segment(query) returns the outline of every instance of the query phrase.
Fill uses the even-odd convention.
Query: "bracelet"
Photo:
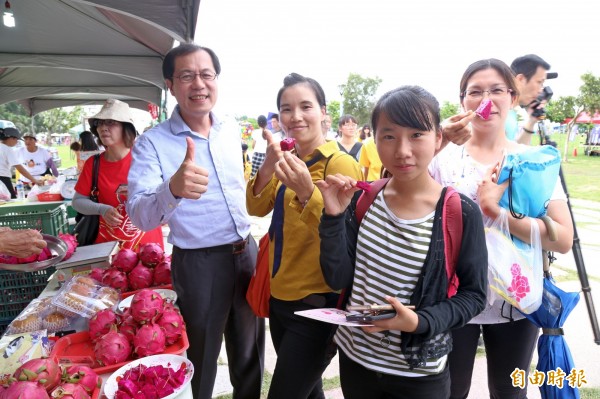
[[[536,133],[532,130],[530,130],[524,127],[522,128],[523,130],[524,131],[527,133],[532,134]]]
[[[301,203],[302,208],[305,208],[306,207],[308,203],[310,198],[308,199],[307,199]]]

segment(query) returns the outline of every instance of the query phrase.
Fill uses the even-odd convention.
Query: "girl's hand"
[[[343,213],[350,203],[354,193],[359,189],[355,187],[356,183],[356,180],[340,174],[326,176],[325,180],[320,180],[314,183],[321,192],[324,203],[324,208],[326,215],[335,216]]]
[[[487,170],[482,180],[479,184],[477,195],[478,197],[480,206],[483,214],[495,220],[500,214],[500,209],[499,202],[508,185],[508,180],[501,184],[497,184],[499,172],[500,172],[500,161]]]
[[[363,327],[363,330],[368,333],[374,333],[389,330],[397,330],[407,332],[414,332],[418,325],[418,316],[415,311],[402,304],[397,298],[386,295],[385,300],[393,306],[396,312],[396,316],[392,318],[383,320],[374,321],[372,322],[373,326]]]
[[[448,142],[452,142],[457,145],[461,145],[468,141],[471,137],[472,132],[471,131],[470,123],[475,117],[475,113],[470,110],[465,112],[455,115],[445,120],[441,123],[443,140],[444,145]]]
[[[287,151],[284,151],[280,159],[275,165],[275,177],[289,188],[295,192],[300,202],[304,202],[310,198],[314,189],[314,186],[310,172],[307,166],[301,159]]]

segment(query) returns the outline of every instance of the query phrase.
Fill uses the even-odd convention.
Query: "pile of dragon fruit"
[[[41,262],[53,258],[55,255],[52,254],[50,250],[46,246],[40,254],[32,255],[28,257],[22,258],[0,254],[0,263],[9,264],[24,264],[36,262]],[[75,251],[78,244],[75,236],[68,234],[61,233],[57,236],[65,242],[67,246],[67,250],[63,261],[68,259],[72,256]]]
[[[26,399],[30,398],[41,399],[59,398],[66,399],[90,399],[94,391],[101,387],[101,379],[89,366],[78,365],[67,367],[61,367],[54,360],[46,358],[30,359],[16,370],[9,386],[0,388],[0,399]]]
[[[97,281],[123,292],[138,290],[146,288],[171,284],[171,261],[170,256],[166,255],[160,246],[155,243],[150,243],[140,246],[138,253],[130,249],[120,249],[113,257],[110,268],[106,269],[97,268],[92,270],[89,276]]]
[[[100,310],[89,320],[89,332],[91,341],[95,344],[94,351],[97,362],[103,366],[113,365],[133,359],[163,353],[168,345],[172,345],[180,339],[185,327],[183,319],[179,311],[172,302],[163,299],[161,295],[150,289],[143,289],[133,296],[131,306],[121,314],[117,314],[110,309]]]
[[[177,371],[169,367],[165,367],[161,365],[152,366],[138,365],[125,372],[123,376],[117,378],[118,389],[114,399],[158,399],[163,398],[174,393],[175,389],[179,388],[185,382],[187,363],[182,363]]]

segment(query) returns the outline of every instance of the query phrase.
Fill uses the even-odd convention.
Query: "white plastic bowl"
[[[179,355],[165,354],[160,355],[154,355],[135,360],[123,366],[114,372],[107,380],[104,387],[104,393],[108,399],[114,399],[118,389],[117,378],[124,375],[126,371],[139,365],[142,364],[148,367],[160,365],[177,370],[183,362],[187,364],[185,380],[179,388],[175,389],[174,393],[161,399],[174,399],[187,388],[190,383],[194,373],[194,369],[192,363],[185,357]]]

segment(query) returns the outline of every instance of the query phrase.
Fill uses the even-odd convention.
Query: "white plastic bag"
[[[488,276],[489,282],[488,299],[491,303],[496,299],[503,299],[523,313],[529,314],[538,309],[542,301],[543,287],[543,268],[541,238],[537,222],[531,217],[531,244],[527,244],[520,241],[518,247],[512,240],[509,232],[507,211],[502,208],[500,214],[496,220],[490,220],[486,221],[485,235],[488,252]]]
[[[10,192],[6,186],[1,180],[0,183],[0,200],[4,200],[7,201],[11,199],[11,195]]]

